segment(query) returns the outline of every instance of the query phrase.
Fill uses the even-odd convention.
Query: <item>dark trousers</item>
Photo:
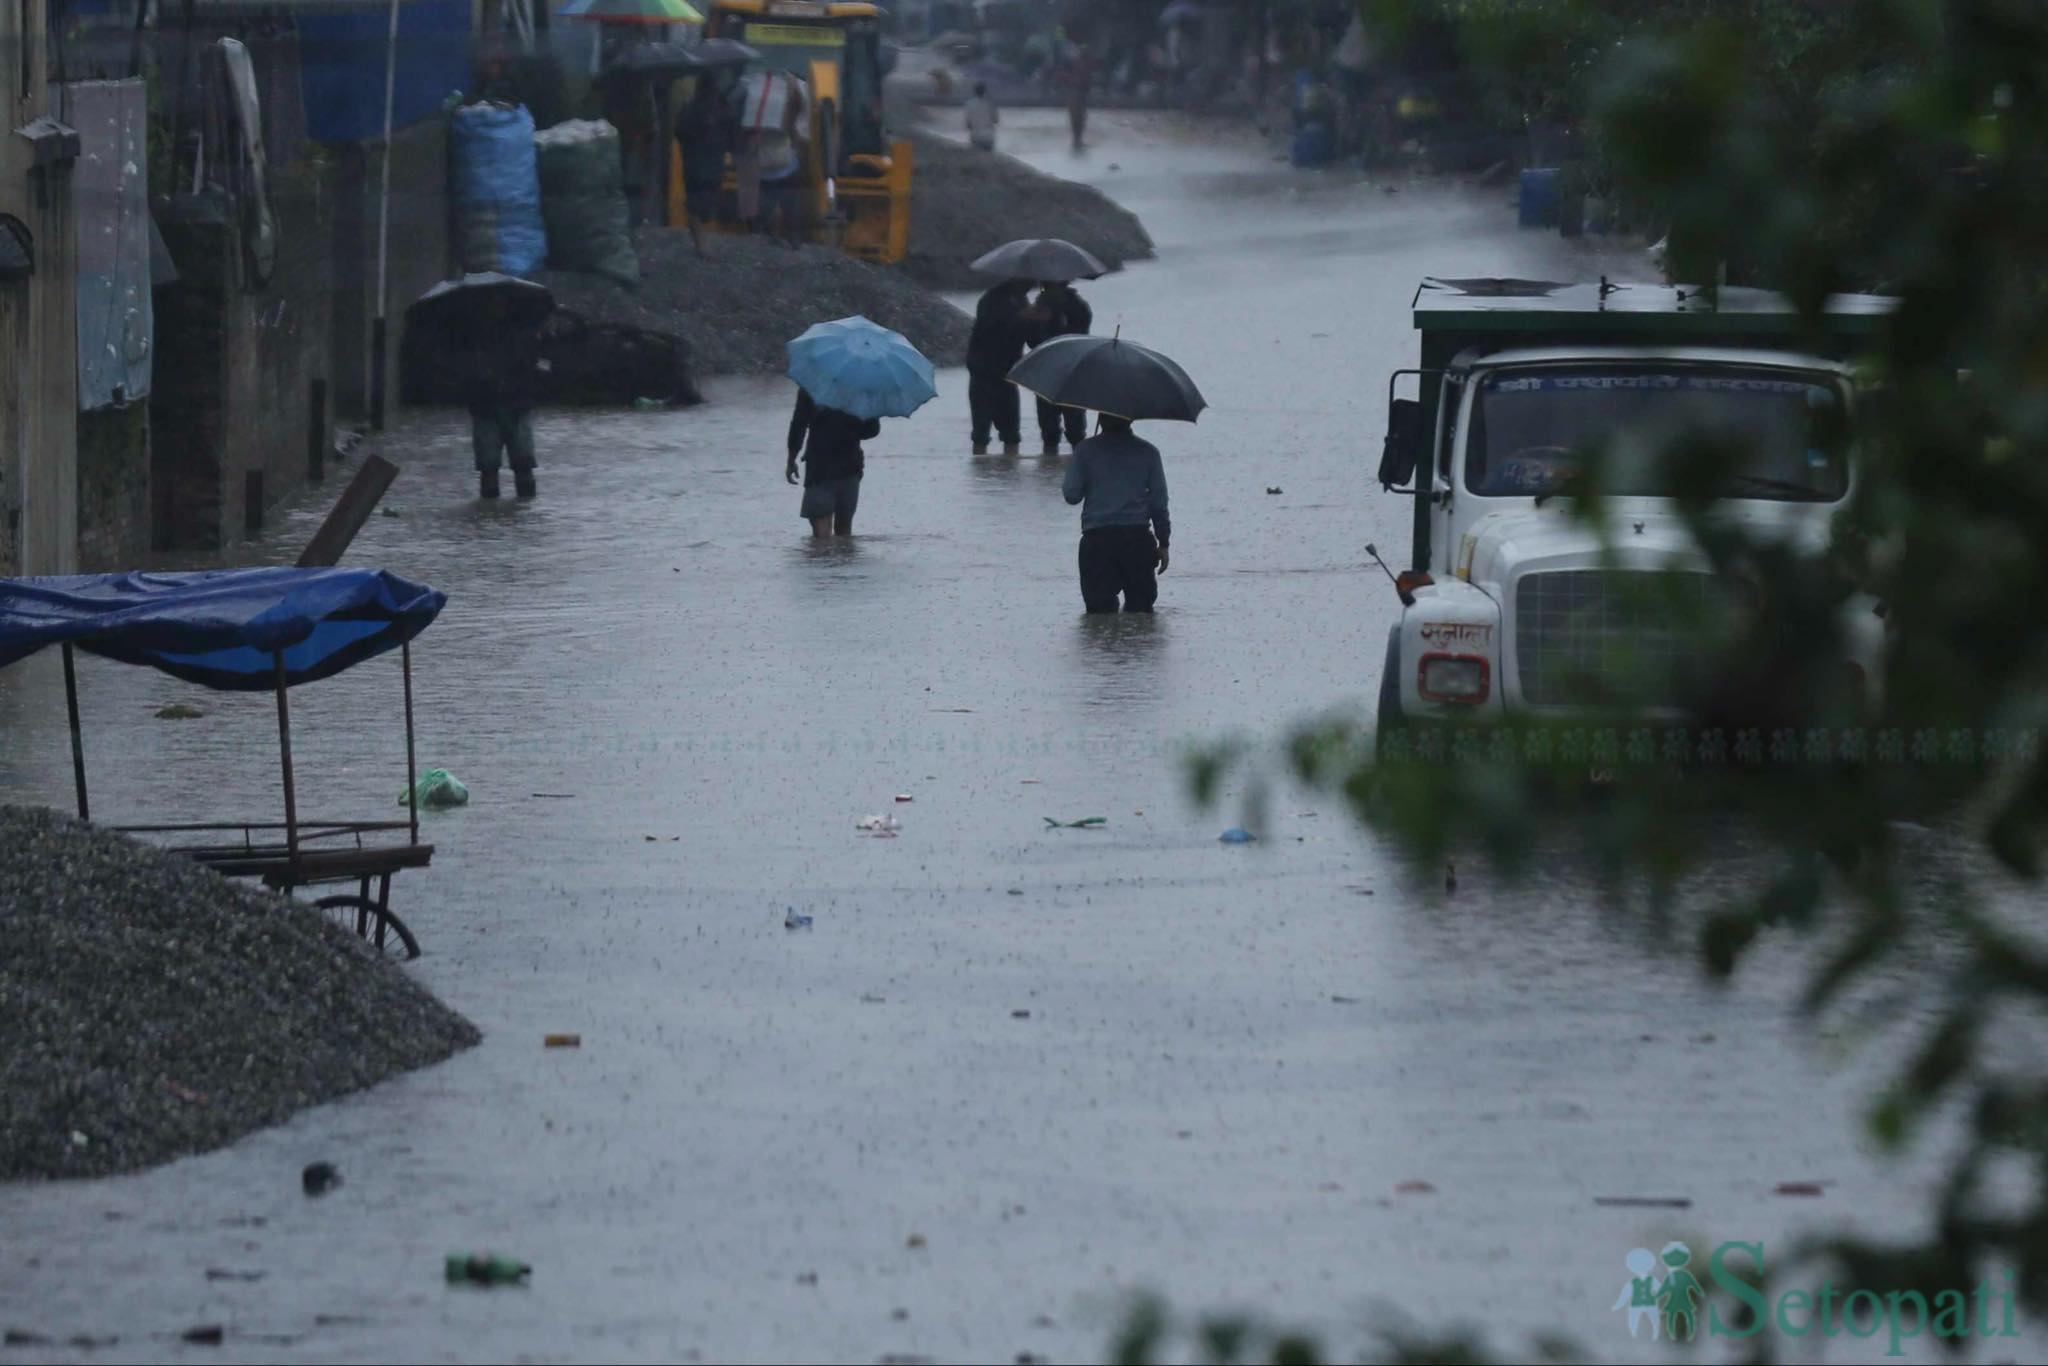
[[[501,405],[477,405],[470,408],[474,464],[477,471],[497,471],[502,462],[509,463],[516,473],[532,471],[536,464],[534,438],[528,410]]]
[[[1046,445],[1057,445],[1061,438],[1063,424],[1065,437],[1068,445],[1078,445],[1087,435],[1087,411],[1075,408],[1065,408],[1038,398],[1037,403],[1037,418],[1042,441]]]
[[[970,372],[968,385],[973,445],[984,445],[988,443],[992,426],[1004,445],[1014,445],[1020,442],[1021,411],[1018,388],[1001,376]]]
[[[1156,565],[1157,545],[1148,527],[1122,526],[1086,530],[1081,537],[1078,556],[1081,587],[1087,613],[1114,613],[1119,610],[1118,595],[1123,595],[1122,611],[1151,613],[1157,596]]]

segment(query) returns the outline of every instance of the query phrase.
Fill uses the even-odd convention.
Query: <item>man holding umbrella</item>
[[[1078,562],[1081,590],[1088,613],[1151,612],[1157,596],[1156,573],[1168,568],[1171,529],[1166,478],[1158,449],[1132,433],[1133,419],[1195,420],[1206,403],[1185,372],[1169,358],[1118,338],[1071,336],[1045,343],[1011,370],[1010,380],[1057,404],[1101,412],[1100,433],[1076,446],[1062,485],[1066,502],[1083,506]]]
[[[1046,315],[1038,336],[1047,341],[1063,336],[1088,334],[1092,325],[1092,311],[1068,280],[1048,280],[1039,291],[1034,306]],[[1086,413],[1078,408],[1062,408],[1038,397],[1036,404],[1043,456],[1053,457],[1058,455],[1063,428],[1068,446],[1078,448],[1086,434]]]
[[[1024,350],[1059,332],[1085,331],[1091,319],[1072,290],[1063,291],[1079,309],[1079,315],[1055,314],[1043,301],[1033,304],[1028,297],[1032,281],[1059,282],[1101,276],[1108,268],[1082,248],[1060,239],[1020,239],[1003,245],[972,262],[971,269],[1004,280],[982,297],[967,351],[974,455],[986,454],[990,427],[994,427],[1005,443],[1004,455],[1015,456],[1021,439],[1018,393],[1005,378]],[[1048,454],[1056,454],[1058,427],[1048,425],[1041,407],[1041,429],[1048,443]],[[1078,440],[1083,429],[1076,420],[1071,439]]]
[[[536,282],[492,272],[478,272],[436,285],[407,309],[408,328],[438,337],[440,352],[470,413],[474,462],[482,498],[500,497],[500,466],[509,462],[520,499],[537,496],[535,445],[530,416],[540,357],[540,328],[555,307],[551,292]]]
[[[992,428],[1003,444],[1003,455],[1019,455],[1021,436],[1020,400],[1017,391],[1004,378],[1032,340],[1044,316],[1030,302],[1031,278],[1008,278],[985,293],[978,303],[967,349],[972,454],[986,455]]]
[[[789,377],[800,386],[788,434],[785,477],[790,484],[799,483],[798,464],[802,459],[804,494],[799,514],[810,522],[814,540],[850,536],[864,471],[863,441],[878,436],[881,416],[907,416],[935,396],[934,367],[907,339],[860,316],[815,325],[788,345]]]

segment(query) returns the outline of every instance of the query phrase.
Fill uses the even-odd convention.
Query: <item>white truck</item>
[[[1721,288],[1714,297],[1663,285],[1610,283],[1573,285],[1511,280],[1425,280],[1413,303],[1421,366],[1392,375],[1380,483],[1414,499],[1412,560],[1395,582],[1403,607],[1388,640],[1378,713],[1381,740],[1405,726],[1520,717],[1625,717],[1670,723],[1720,714],[1700,628],[1722,606],[1739,611],[1743,586],[1719,574],[1677,508],[1681,488],[1706,494],[1711,517],[1729,519],[1753,541],[1820,550],[1856,477],[1843,422],[1855,398],[1848,363],[1893,302],[1873,295],[1832,299],[1817,341],[1785,300],[1759,291]],[[1867,701],[1883,640],[1882,606],[1867,597],[1845,608],[1841,681]],[[1707,438],[1737,457],[1688,466],[1670,447],[1673,437]],[[1605,533],[1573,512],[1581,479],[1602,491]],[[1394,397],[1419,381],[1419,397]]]

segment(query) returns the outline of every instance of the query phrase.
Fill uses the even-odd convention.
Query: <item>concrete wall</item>
[[[154,546],[160,550],[221,549],[241,540],[250,521],[251,472],[257,472],[266,509],[294,493],[307,479],[313,383],[327,381],[329,420],[364,421],[370,408],[371,321],[375,315],[381,148],[323,147],[274,172],[270,197],[280,236],[277,266],[268,286],[252,291],[244,282],[238,229],[225,205],[218,222],[171,214],[164,228],[182,279],[157,295],[157,375],[151,403]],[[394,137],[388,271],[390,344],[387,362],[387,405],[396,409],[403,307],[448,273],[446,125],[435,119]]]
[[[157,377],[151,401],[154,546],[160,550],[221,549],[235,544],[254,520],[305,482],[308,432],[312,383],[331,374],[334,290],[324,221],[335,196],[333,166],[304,160],[281,171],[269,197],[280,241],[276,267],[268,285],[252,289],[243,270],[241,237],[230,204],[222,200],[218,216],[208,217],[190,200],[168,215],[164,233],[180,269],[180,280],[157,296]]]
[[[385,375],[387,411],[396,410],[399,394],[398,367],[405,306],[454,270],[450,217],[448,142],[446,120],[434,119],[397,132],[393,138],[385,311],[389,325]],[[345,421],[364,423],[370,414],[372,321],[377,313],[377,274],[382,150],[370,145],[334,149],[336,201],[328,222],[336,293],[333,306],[333,387],[335,412]]]
[[[75,232],[70,207],[69,166],[33,171],[30,145],[11,131],[48,111],[44,0],[27,0],[26,5],[0,5],[0,155],[0,211],[23,221],[34,236],[35,272],[28,281],[0,286],[0,529],[0,571],[11,573],[71,573],[77,565]],[[30,56],[23,83],[22,44]]]
[[[77,431],[78,567],[82,573],[134,568],[144,563],[149,552],[151,507],[149,457],[150,433],[147,404],[134,404],[79,414]]]

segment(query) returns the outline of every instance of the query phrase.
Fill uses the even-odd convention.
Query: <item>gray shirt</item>
[[[1149,522],[1162,546],[1170,539],[1167,484],[1159,451],[1145,440],[1128,433],[1101,433],[1076,445],[1064,476],[1063,493],[1068,504],[1082,504],[1082,531],[1113,527],[1144,527]]]

